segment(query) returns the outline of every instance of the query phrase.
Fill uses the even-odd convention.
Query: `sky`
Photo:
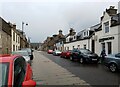
[[[24,25],[24,31],[26,34],[31,40],[31,42],[43,42],[48,36],[52,36],[54,34],[58,34],[58,31],[61,29],[63,32],[63,34],[68,34],[69,30],[71,27],[74,28],[77,33],[84,29],[86,29],[90,27],[99,23],[100,23],[100,18],[103,14],[103,11],[110,6],[115,6],[115,8],[118,8],[118,1],[120,0],[19,0],[21,1],[15,0],[1,0],[0,3],[0,15],[4,20],[8,22],[15,23],[17,27],[17,29],[21,29],[22,26],[22,22],[27,23],[28,23],[28,26]]]

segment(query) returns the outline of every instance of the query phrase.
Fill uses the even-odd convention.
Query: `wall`
[[[64,44],[64,48],[67,47],[65,48],[69,47],[69,50],[72,50],[74,45],[74,48],[78,48],[78,45],[80,45],[80,48],[84,48],[84,45],[86,45],[86,49],[88,49],[89,46],[88,45],[89,40],[87,39],[85,40],[84,40],[73,42]],[[90,43],[89,44],[90,46]]]
[[[12,51],[17,51],[20,48],[20,36],[15,32],[15,30],[13,29],[11,30],[11,33],[12,33]],[[13,40],[13,31],[15,33],[15,37],[14,38],[15,38],[15,41]],[[13,44],[15,46],[15,50],[13,50]],[[18,38],[19,38],[19,39]],[[18,41],[19,40],[19,41]]]
[[[2,54],[6,54],[11,53],[11,36],[6,33],[3,31],[2,32]]]
[[[111,42],[112,44],[112,54],[119,52],[118,51],[118,46],[119,48],[118,43],[119,45],[118,40],[118,26],[110,27],[109,25],[109,32],[107,33],[105,33],[104,23],[108,21],[109,21],[109,23],[111,26],[110,17],[106,12],[102,21],[102,30],[95,33],[95,36],[96,34],[98,38],[96,42],[95,43],[95,51],[99,56],[102,50],[102,43],[105,43],[105,46],[106,54],[108,54],[108,46],[107,42]],[[106,40],[103,42],[99,42],[99,39],[103,38],[107,38],[108,37],[114,37],[114,39],[112,40]]]

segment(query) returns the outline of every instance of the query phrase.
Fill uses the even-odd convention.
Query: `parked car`
[[[104,62],[105,66],[107,66],[110,70],[111,72],[115,72],[119,70],[120,70],[120,53],[115,54],[106,56],[105,57]]]
[[[67,50],[69,51],[63,51],[60,56],[60,57],[65,58],[70,58],[71,54],[71,50]]]
[[[72,60],[76,59],[81,63],[87,63],[96,62],[96,64],[99,60],[98,55],[94,53],[87,49],[81,49],[83,48],[79,49],[73,49],[71,53],[70,60]]]
[[[26,62],[30,63],[30,55],[29,57],[28,51],[23,50],[19,50],[17,51],[13,51],[12,54],[15,55],[19,55],[24,57],[26,61]]]
[[[53,55],[58,56],[62,55],[61,54],[61,51],[57,50],[55,50],[54,52],[53,50]]]
[[[33,50],[30,48],[23,48],[20,50],[24,50],[28,51],[29,57],[30,55],[30,60],[33,60]]]
[[[0,76],[0,87],[10,87],[8,86],[13,87],[13,86],[16,87],[23,87],[21,86],[25,87],[23,86],[27,87],[25,86],[30,87],[34,87],[36,86],[36,82],[32,80],[32,74],[33,76],[32,70],[30,66],[25,60],[22,56],[14,55],[0,55],[0,69],[1,67],[0,71],[1,75]]]
[[[52,54],[53,52],[53,50],[48,50],[48,52],[47,50],[48,54]]]

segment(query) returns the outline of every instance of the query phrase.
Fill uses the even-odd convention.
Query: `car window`
[[[27,51],[16,51],[11,54],[15,54],[23,56],[29,56],[29,55]]]
[[[80,49],[81,53],[92,54],[92,52],[88,50],[87,50],[83,49],[85,50],[81,50]]]
[[[17,87],[15,86],[20,87],[18,86],[22,85],[22,83],[24,80],[26,68],[26,63],[24,58],[22,57],[18,58],[17,58],[14,63],[14,87]]]
[[[8,72],[9,68],[9,63],[0,63],[0,87],[4,87],[2,86],[7,85],[8,79],[8,74],[9,70]]]
[[[116,57],[120,58],[120,53],[119,53],[115,55]]]

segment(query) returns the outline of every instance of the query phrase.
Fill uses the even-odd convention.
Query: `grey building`
[[[8,23],[3,19],[0,17],[0,54],[7,54],[11,53],[11,47],[12,49],[11,44],[11,28],[12,28],[9,23]]]

